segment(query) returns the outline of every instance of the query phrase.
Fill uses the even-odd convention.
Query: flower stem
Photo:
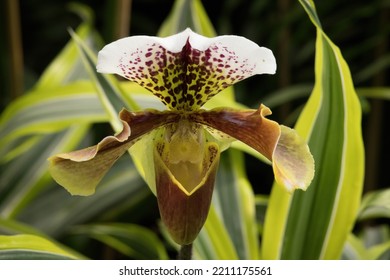
[[[192,249],[193,245],[192,243],[187,245],[182,245],[179,252],[178,256],[178,260],[191,260],[192,258]]]

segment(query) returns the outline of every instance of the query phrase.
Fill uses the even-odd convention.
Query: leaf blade
[[[96,224],[80,226],[75,229],[74,233],[86,235],[99,241],[115,249],[125,255],[137,259],[158,259],[163,260],[168,259],[168,255],[162,242],[158,239],[156,234],[150,230],[146,228],[133,224],[114,223],[112,224]]]
[[[343,246],[353,225],[362,190],[364,157],[360,123],[361,117],[360,105],[354,89],[348,67],[339,50],[323,32],[312,1],[300,1],[317,29],[315,70],[316,74],[316,82],[312,93],[296,125],[296,130],[308,141],[316,162],[316,176],[306,193],[296,192],[292,195],[285,194],[278,186],[273,188],[267,213],[264,236],[263,257],[272,259],[276,258],[291,259],[336,259],[340,257]]]
[[[359,211],[357,219],[360,221],[368,219],[377,218],[390,218],[390,188],[376,191],[375,192],[367,193],[363,198]]]
[[[0,259],[78,259],[78,256],[76,256],[59,247],[59,246],[46,239],[42,237],[28,234],[19,234],[21,235],[4,236],[0,236]]]

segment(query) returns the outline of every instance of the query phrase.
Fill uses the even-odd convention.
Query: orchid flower
[[[98,54],[97,71],[103,73],[115,73],[148,89],[167,106],[167,110],[159,111],[150,109],[138,112],[130,112],[124,109],[120,112],[119,117],[123,125],[123,130],[115,136],[108,136],[95,146],[80,150],[56,155],[49,158],[51,175],[61,185],[73,195],[91,195],[102,178],[119,157],[143,137],[150,137],[152,145],[145,147],[152,152],[151,162],[154,168],[145,171],[154,174],[155,191],[162,220],[174,241],[182,245],[191,244],[203,226],[209,211],[220,154],[232,140],[238,140],[248,145],[266,157],[272,164],[276,181],[290,191],[297,189],[306,189],[313,178],[314,168],[313,158],[305,141],[293,130],[266,118],[272,111],[262,104],[257,110],[251,109],[240,110],[228,108],[202,109],[203,105],[212,97],[237,82],[256,74],[275,74],[276,64],[272,51],[242,37],[236,36],[223,36],[208,38],[187,29],[181,33],[165,38],[146,36],[135,36],[121,39],[105,46]]]

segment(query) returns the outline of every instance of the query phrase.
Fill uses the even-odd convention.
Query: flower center
[[[169,162],[173,164],[177,164],[182,162],[186,162],[197,163],[201,162],[203,158],[202,154],[204,149],[204,136],[198,124],[192,123],[185,119],[183,119],[174,125],[170,126],[167,130],[167,140],[170,144]]]
[[[191,122],[184,118],[178,122],[166,128],[166,140],[168,144],[167,148],[169,149],[167,165],[171,172],[187,191],[190,192],[199,184],[204,176],[204,170],[203,165],[205,141],[203,131],[200,125]]]

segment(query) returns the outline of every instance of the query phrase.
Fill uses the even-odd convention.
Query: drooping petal
[[[123,122],[123,131],[117,136],[109,136],[105,138],[98,144],[94,146],[72,152],[59,154],[49,158],[50,163],[49,170],[54,180],[65,188],[69,192],[73,195],[87,196],[93,194],[97,185],[103,177],[119,157],[132,145],[132,141],[127,141],[130,135],[130,129],[127,123]]]
[[[178,117],[174,114],[160,112],[153,110],[136,113],[131,113],[123,109],[120,114],[120,118],[123,124],[123,129],[117,136],[108,136],[96,145],[91,147],[76,151],[56,155],[49,158],[49,171],[56,182],[61,185],[73,195],[87,196],[93,194],[97,185],[120,156],[123,155],[138,138],[158,127],[173,121]]]
[[[160,140],[157,144],[154,155],[155,165],[157,197],[160,214],[163,222],[175,242],[182,245],[192,243],[197,236],[203,225],[207,217],[211,201],[216,173],[219,160],[219,151],[218,146],[214,143],[207,143],[204,150],[203,159],[199,166],[190,162],[183,162],[172,165],[169,161],[170,156],[164,142]]]
[[[163,38],[148,36],[136,36],[120,39],[106,46],[99,52],[97,70],[103,73],[115,73],[138,83],[160,98],[170,109],[183,110],[193,110],[199,108],[209,99],[225,88],[252,75],[265,73],[272,74],[276,72],[276,63],[272,51],[264,47],[260,47],[255,43],[243,37],[229,35],[210,38],[204,37],[187,29],[180,33],[169,37]]]
[[[265,116],[270,115],[271,111],[268,107],[261,105],[258,110],[236,110],[228,108],[219,108],[209,111],[200,111],[191,115],[192,121],[203,124],[243,142],[256,150],[272,161],[272,156],[280,135],[280,125],[276,122],[265,118]]]
[[[306,143],[294,130],[281,125],[264,117],[272,113],[265,105],[261,105],[258,110],[250,110],[240,111],[229,109],[217,109],[209,111],[202,111],[192,114],[192,120],[223,132],[234,138],[243,142],[253,148],[271,161],[272,163],[276,181],[283,186],[289,191],[299,188],[305,190],[310,183],[314,175],[314,160]]]
[[[314,160],[308,146],[304,140],[292,129],[282,125],[281,128],[281,134],[273,155],[273,167],[276,181],[290,192],[296,189],[306,190],[310,184],[314,176]]]

